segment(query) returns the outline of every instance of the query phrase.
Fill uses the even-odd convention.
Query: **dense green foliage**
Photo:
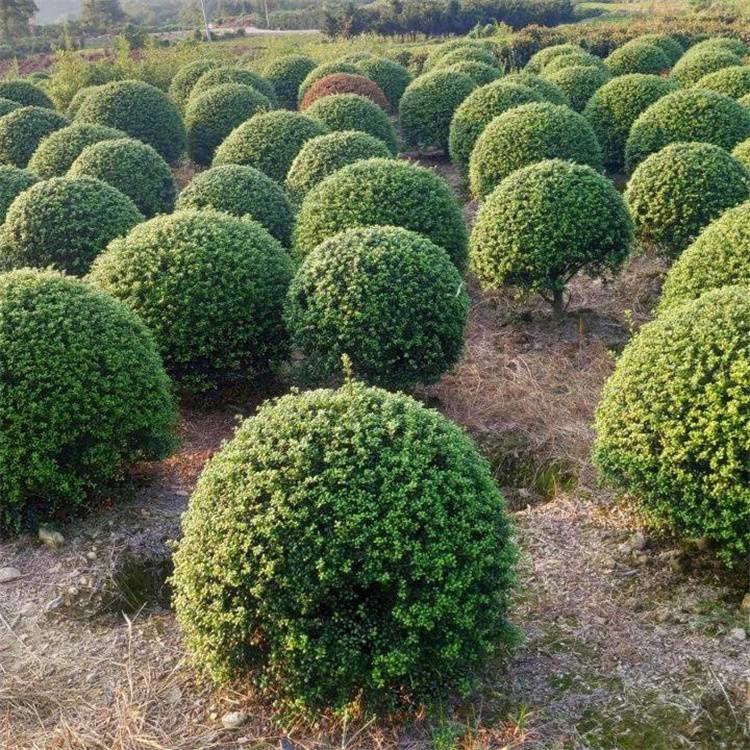
[[[422,236],[400,227],[376,226],[350,229],[324,241],[305,258],[290,287],[285,314],[293,345],[306,357],[309,371],[324,380],[341,372],[342,355],[349,355],[355,376],[369,383],[393,389],[411,388],[418,383],[433,383],[454,365],[462,352],[469,302],[460,274],[444,250]]]
[[[750,172],[740,161],[719,147],[703,143],[674,143],[650,156],[635,170],[627,187],[626,196],[639,238],[655,243],[667,257],[677,257],[708,223],[719,216],[727,209],[747,199],[750,194]]]
[[[626,142],[625,155],[626,170],[630,172],[649,155],[672,143],[681,142],[705,142],[730,150],[738,143],[750,137],[750,111],[730,97],[716,92],[698,89],[675,91],[666,95],[647,108],[634,122]]]
[[[439,70],[423,75],[413,81],[404,92],[399,105],[400,122],[405,140],[411,146],[421,149],[436,147],[443,151],[448,151],[450,124],[456,110],[477,86],[469,76],[447,70]]]
[[[732,154],[738,159],[750,170],[750,138],[749,138],[739,143],[732,151]]]
[[[633,237],[633,226],[624,201],[610,181],[589,167],[555,159],[532,164],[514,172],[503,180],[480,207],[470,239],[470,265],[483,287],[494,288],[511,285],[551,297],[559,311],[565,286],[575,274],[582,271],[593,278],[616,272],[628,256]]]
[[[213,211],[183,210],[168,216],[157,217],[136,227],[126,237],[113,241],[92,267],[89,279],[135,310],[152,332],[168,371],[183,390],[201,392],[224,382],[264,372],[287,353],[287,338],[282,323],[283,302],[292,276],[292,262],[281,246],[259,223]]]
[[[546,103],[525,104],[507,111],[493,120],[484,130],[477,140],[470,159],[469,174],[472,193],[478,198],[486,196],[510,173],[522,167],[535,162],[558,158],[589,165],[598,171],[602,170],[602,155],[596,136],[588,122],[582,115],[565,106]]]
[[[0,97],[0,117],[22,107],[23,105],[9,99]]]
[[[571,53],[556,56],[546,65],[541,73],[543,77],[548,78],[552,74],[571,67],[591,67],[596,68],[606,73],[610,73],[603,60],[595,55],[587,52],[582,53]]]
[[[407,69],[398,63],[382,57],[369,57],[358,62],[357,67],[369,78],[377,84],[387,97],[393,111],[397,110],[401,98],[405,90],[411,81],[411,75]]]
[[[739,39],[728,37],[710,37],[694,44],[688,51],[689,54],[708,49],[714,49],[727,50],[741,58],[748,54],[748,48],[746,44]]]
[[[571,54],[576,55],[585,52],[580,46],[569,43],[563,43],[565,44],[553,45],[544,48],[533,54],[526,66],[527,71],[534,73],[541,73],[550,62],[557,57]]]
[[[263,70],[264,78],[272,85],[277,97],[279,105],[283,108],[293,110],[297,109],[299,87],[308,74],[315,68],[315,63],[309,58],[303,55],[291,54],[272,59]]]
[[[16,198],[7,211],[5,223],[0,229],[0,268],[5,270],[27,266],[41,268],[52,266],[75,275],[84,275],[93,260],[111,240],[126,233],[143,218],[131,200],[117,190],[98,180],[88,177],[57,177],[34,184]]]
[[[624,165],[626,141],[633,123],[643,111],[660,98],[676,90],[677,86],[673,81],[658,76],[635,73],[616,77],[597,90],[589,101],[583,113],[595,132],[601,147],[605,166],[614,170],[620,170]]]
[[[491,56],[488,43],[482,40],[474,39],[464,37],[452,40],[432,48],[422,67],[422,72],[426,73],[442,66],[447,57],[447,66],[460,59],[477,59],[491,65],[497,65],[497,60]]]
[[[356,130],[372,135],[387,145],[391,153],[395,154],[398,149],[395,130],[387,114],[377,105],[367,98],[358,94],[337,94],[319,99],[306,110],[307,115],[323,123],[330,131],[335,132]]]
[[[276,95],[271,84],[258,74],[248,69],[239,67],[224,66],[214,68],[204,73],[197,81],[190,94],[191,99],[204,93],[217,86],[230,83],[246,85],[256,90],[269,100],[272,106],[277,106]]]
[[[103,482],[117,478],[124,462],[165,457],[173,448],[177,416],[168,381],[149,333],[137,317],[115,300],[80,281],[51,271],[22,270],[0,275],[0,350],[3,362],[0,390],[0,529],[35,528],[40,521],[51,520],[83,503],[87,495]]]
[[[478,138],[486,126],[497,116],[517,106],[537,101],[542,101],[542,97],[531,89],[519,84],[508,83],[504,78],[473,91],[456,110],[451,122],[449,137],[449,153],[453,163],[465,170],[468,168],[470,155]]]
[[[390,110],[390,104],[385,94],[378,85],[364,76],[342,73],[328,75],[314,83],[307,91],[299,106],[300,111],[305,111],[320,98],[338,94],[358,94],[369,99],[386,112]]]
[[[37,175],[25,169],[18,168],[13,166],[6,165],[0,167],[0,226],[5,221],[5,217],[8,209],[18,195],[30,187],[38,181]]]
[[[300,85],[298,92],[298,102],[301,102],[308,90],[313,84],[331,74],[341,73],[357,75],[362,75],[362,71],[355,63],[342,60],[333,60],[317,66],[312,70],[308,74]]]
[[[674,308],[642,328],[620,357],[614,375],[607,381],[597,413],[594,461],[604,479],[625,489],[647,518],[689,536],[707,539],[726,563],[742,562],[750,546],[750,492],[747,475],[747,439],[750,429],[750,394],[746,386],[750,369],[750,298],[746,287],[725,287]]]
[[[750,93],[750,67],[742,65],[723,68],[707,75],[700,79],[696,85],[699,88],[712,90],[732,97],[738,99]]]
[[[0,118],[0,164],[13,165],[21,168],[25,167],[43,139],[55,131],[65,127],[70,123],[66,118],[50,109],[42,107],[27,106],[10,112]]]
[[[379,139],[361,131],[341,131],[319,136],[306,142],[290,167],[285,184],[286,189],[294,202],[300,203],[308,192],[326,177],[344,166],[360,160],[372,158],[388,158],[393,154],[388,146]]]
[[[484,86],[496,80],[501,76],[501,72],[497,68],[477,62],[471,61],[466,61],[453,64],[439,69],[449,72],[459,73],[470,77],[477,86]]]
[[[571,66],[545,75],[547,79],[559,88],[565,95],[574,111],[581,112],[595,92],[611,79],[611,74],[596,67],[583,66]]]
[[[0,82],[0,97],[14,101],[23,106],[31,106],[54,109],[53,102],[43,89],[27,81],[18,79],[4,80]]]
[[[170,212],[174,205],[176,189],[169,165],[165,161],[151,146],[135,139],[126,137],[117,139],[102,141],[85,148],[70,168],[69,175],[74,176],[86,176],[100,179],[117,189],[132,200],[144,216],[149,218],[157,214]]]
[[[196,175],[180,194],[176,205],[176,209],[212,209],[240,217],[247,217],[258,222],[274,237],[285,246],[289,246],[294,222],[294,211],[284,190],[272,179],[253,167],[236,165],[225,165],[212,168]]]
[[[322,181],[307,194],[300,209],[294,238],[295,250],[300,257],[306,256],[322,241],[348,228],[376,225],[394,225],[418,232],[446,250],[454,263],[461,271],[465,268],[467,255],[467,232],[461,208],[453,191],[438,175],[427,169],[405,162],[387,159],[368,159],[345,166]]]
[[[684,53],[684,49],[680,43],[673,37],[667,34],[646,34],[637,37],[637,41],[642,42],[647,42],[655,45],[660,48],[667,58],[671,67],[681,58]]]
[[[107,84],[98,88],[85,98],[76,115],[76,121],[104,125],[118,129],[152,146],[170,163],[175,161],[185,152],[186,138],[183,121],[177,106],[159,89],[141,81],[125,80]]]
[[[553,104],[564,105],[569,105],[566,95],[555,85],[542,77],[526,71],[521,71],[516,73],[512,73],[503,77],[503,82],[507,83],[511,83],[529,88],[537,94],[544,100]]]
[[[618,76],[637,73],[658,75],[668,70],[671,65],[670,60],[662,49],[657,44],[636,39],[623,45],[615,50],[606,58],[605,63],[613,75]]]
[[[184,109],[190,97],[192,91],[195,85],[202,75],[212,69],[217,67],[222,64],[218,60],[206,59],[199,59],[186,64],[179,69],[172,79],[169,89],[169,94],[173,101],[177,104],[180,109]]]
[[[316,120],[300,113],[285,111],[274,111],[267,113],[259,113],[235,129],[217,149],[213,162],[214,166],[234,163],[255,167],[277,181],[283,182],[294,159],[306,141],[326,132],[325,126]]]
[[[689,50],[674,66],[671,74],[681,86],[686,87],[695,84],[702,78],[712,72],[731,66],[738,66],[742,64],[741,58],[726,49],[708,48]]]
[[[82,88],[78,91],[76,93],[71,100],[69,105],[66,110],[67,116],[71,119],[75,118],[76,114],[88,96],[101,87],[101,85],[93,85]]]
[[[203,471],[183,523],[183,536],[175,556],[175,607],[185,640],[196,662],[219,684],[249,677],[258,687],[271,689],[280,702],[308,709],[343,708],[356,699],[372,708],[434,700],[455,688],[464,689],[486,655],[505,647],[511,634],[506,619],[515,553],[504,502],[493,482],[489,468],[465,434],[442,416],[406,396],[352,383],[337,391],[321,390],[289,395],[263,406],[255,416],[242,424],[233,438]]]
[[[210,164],[216,149],[234,129],[258,112],[270,110],[271,104],[268,98],[250,86],[237,83],[227,83],[214,86],[202,93],[191,97],[186,106],[185,115],[185,123],[187,135],[188,152],[192,160],[200,164]]]
[[[432,71],[438,69],[444,69],[460,63],[471,62],[482,64],[493,68],[498,69],[498,60],[489,50],[482,47],[471,47],[466,46],[454,49],[440,56],[436,61],[434,65],[426,65],[424,72]]]

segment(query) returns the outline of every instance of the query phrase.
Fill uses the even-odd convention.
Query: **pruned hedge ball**
[[[666,56],[671,67],[681,58],[685,51],[682,45],[673,37],[667,34],[648,34],[637,37],[637,41],[642,42],[647,42],[655,45],[661,49]]]
[[[79,276],[86,273],[93,260],[114,238],[125,234],[144,219],[131,200],[114,188],[99,180],[88,177],[56,177],[32,185],[15,199],[8,209],[4,223],[0,229],[0,268],[5,270],[27,266],[41,268],[52,266],[68,273]]]
[[[276,93],[279,105],[283,108],[293,110],[297,109],[299,88],[302,82],[315,67],[315,63],[308,57],[302,55],[290,54],[272,59],[263,70],[263,76],[273,87]]]
[[[696,85],[697,88],[713,90],[732,97],[738,99],[750,93],[750,67],[742,65],[723,68],[707,75],[700,79]]]
[[[85,148],[72,165],[69,172],[70,176],[86,176],[100,179],[128,196],[148,219],[159,213],[168,213],[173,209],[176,192],[176,186],[169,166],[161,156],[150,145],[128,137],[97,142]]]
[[[305,357],[308,372],[324,380],[341,373],[342,355],[349,356],[356,377],[372,384],[394,389],[408,389],[419,383],[434,383],[456,363],[463,349],[469,302],[460,274],[444,250],[421,235],[399,227],[373,226],[346,230],[324,241],[305,258],[290,287],[285,310],[285,319],[295,348]]]
[[[656,101],[677,89],[677,84],[672,80],[658,76],[635,73],[616,77],[605,84],[595,92],[584,109],[583,114],[593,128],[602,149],[605,167],[616,170],[622,169],[625,157],[625,144],[632,125],[641,113]]]
[[[329,75],[317,81],[308,89],[299,106],[300,111],[307,111],[319,98],[340,94],[358,94],[370,100],[385,111],[390,111],[390,105],[384,93],[378,85],[364,76],[341,73]]]
[[[202,75],[212,69],[220,66],[221,62],[217,60],[207,59],[199,59],[180,67],[172,79],[169,89],[169,94],[173,101],[177,104],[180,109],[184,109],[195,85]]]
[[[260,223],[274,237],[285,246],[289,246],[294,222],[294,211],[288,197],[278,183],[253,167],[236,165],[225,165],[211,168],[196,175],[177,197],[176,209],[212,209],[240,217],[247,217]]]
[[[32,106],[53,109],[54,105],[50,98],[43,89],[27,81],[19,79],[12,79],[8,80],[0,81],[0,97],[14,101],[25,107]]]
[[[602,156],[600,147],[593,129],[582,115],[565,106],[555,105],[544,102],[525,104],[507,111],[490,122],[477,140],[470,157],[469,172],[471,191],[476,198],[485,197],[511,172],[534,162],[557,158],[588,165],[598,171],[602,170]]]
[[[169,163],[173,163],[184,153],[186,145],[186,135],[181,115],[177,107],[166,94],[155,87],[141,81],[127,80],[113,82],[98,88],[85,98],[76,115],[76,121],[104,125],[118,129],[154,147]]]
[[[512,632],[507,620],[515,556],[510,521],[487,464],[464,433],[438,413],[405,395],[352,383],[340,389],[295,393],[268,403],[241,425],[234,437],[203,471],[183,522],[183,535],[174,559],[175,610],[187,647],[197,665],[219,684],[241,679],[269,689],[281,704],[308,711],[344,708],[356,700],[366,711],[418,705],[466,688],[487,655],[509,646]]]
[[[476,141],[484,129],[494,118],[515,107],[525,104],[542,101],[543,97],[532,89],[518,84],[508,83],[505,78],[473,91],[456,110],[452,119],[449,134],[449,151],[452,162],[463,169],[467,169],[470,156]]]
[[[501,75],[500,69],[474,61],[466,61],[453,64],[449,66],[441,66],[440,69],[469,76],[477,86],[483,86],[497,80]]]
[[[484,288],[495,289],[508,285],[539,293],[552,301],[558,313],[562,310],[563,294],[568,282],[576,273],[583,272],[592,277],[606,276],[616,272],[628,256],[633,238],[633,225],[624,201],[610,181],[587,166],[556,159],[532,164],[514,172],[503,180],[480,207],[470,239],[470,266]]]
[[[703,228],[729,208],[742,202],[750,196],[750,171],[737,159],[719,147],[705,143],[674,143],[653,154],[640,164],[630,179],[625,196],[631,211],[639,239],[655,243],[667,257],[675,258],[684,250]]]
[[[71,100],[66,110],[67,118],[74,119],[83,103],[88,97],[93,92],[99,89],[103,85],[93,85],[84,87],[78,90]]]
[[[467,47],[464,47],[455,49],[440,56],[434,65],[429,66],[428,71],[440,69],[445,69],[458,63],[473,62],[482,64],[493,68],[498,69],[498,59],[488,50],[483,48]]]
[[[544,48],[533,54],[526,66],[526,70],[532,73],[541,73],[548,64],[555,58],[563,55],[584,53],[585,51],[580,46],[569,43],[554,45]]]
[[[463,74],[439,69],[434,72],[423,75],[413,81],[406,89],[401,99],[399,107],[400,122],[405,140],[411,146],[418,149],[427,149],[435,147],[443,151],[448,151],[450,124],[457,107],[475,90],[476,85],[470,77]]]
[[[22,107],[23,105],[9,99],[3,98],[0,97],[0,117]]]
[[[728,37],[711,37],[694,44],[687,52],[691,53],[708,49],[716,49],[727,50],[741,58],[748,54],[748,48],[746,44],[739,39]]]
[[[0,118],[0,164],[12,165],[22,168],[26,167],[31,157],[43,140],[53,132],[69,125],[69,120],[53,110],[44,107],[26,106],[12,111]]]
[[[553,104],[564,105],[569,105],[570,103],[561,89],[549,81],[535,74],[524,71],[509,74],[503,77],[503,82],[507,83],[511,83],[529,88],[540,96],[544,100]]]
[[[405,67],[394,61],[381,57],[368,57],[357,62],[357,66],[365,75],[379,86],[388,99],[392,109],[396,111],[403,93],[413,78]]]
[[[671,143],[682,142],[705,142],[730,150],[738,143],[750,137],[750,111],[730,97],[716,92],[698,89],[674,91],[659,99],[640,114],[632,126],[625,147],[625,166],[629,173],[647,157]]]
[[[744,141],[740,142],[732,151],[732,155],[738,159],[750,170],[750,137]]]
[[[446,56],[458,51],[465,55],[470,55],[476,53],[481,55],[490,52],[490,45],[485,41],[463,37],[446,42],[432,48],[422,68],[422,73],[425,73],[438,67],[442,61]]]
[[[699,50],[692,50],[686,53],[673,67],[671,75],[681,86],[686,87],[696,84],[702,78],[711,73],[726,67],[737,66],[742,64],[741,58],[726,49],[707,48]]]
[[[590,66],[571,66],[549,74],[545,72],[545,76],[565,94],[572,108],[577,112],[581,112],[595,92],[611,79],[611,74],[596,67]]]
[[[658,75],[668,70],[671,66],[670,60],[661,48],[657,44],[637,39],[629,42],[614,50],[605,60],[606,65],[614,76],[637,73]]]
[[[109,127],[84,123],[75,123],[52,133],[43,140],[33,154],[28,164],[28,168],[43,178],[47,178],[65,175],[82,151],[88,146],[98,142],[126,137],[123,132]]]
[[[625,349],[603,391],[597,411],[594,461],[603,480],[625,490],[628,498],[649,521],[674,530],[687,537],[706,539],[720,559],[729,565],[746,561],[750,540],[750,489],[748,485],[746,447],[750,424],[750,394],[746,385],[750,364],[750,297],[747,286],[719,288],[665,312],[643,328]]]
[[[255,167],[278,182],[283,182],[293,161],[305,142],[328,131],[323,123],[300,113],[285,111],[274,111],[267,113],[258,113],[234,130],[216,150],[212,165],[237,164]]]
[[[8,208],[12,204],[16,197],[38,181],[37,175],[26,169],[6,165],[0,167],[0,226],[4,222]]]
[[[392,156],[390,148],[381,140],[361,131],[352,130],[335,132],[319,136],[306,142],[292,163],[285,182],[285,188],[295,203],[300,203],[308,192],[326,177],[344,166],[364,159],[375,158],[388,158]]]
[[[0,402],[0,530],[35,530],[40,522],[56,520],[75,511],[101,484],[118,478],[126,462],[162,459],[174,449],[177,415],[169,383],[149,332],[140,320],[118,301],[78,280],[49,270],[24,269],[0,275],[0,351],[6,372]]]
[[[391,153],[395,154],[398,149],[395,130],[388,115],[372,101],[358,94],[337,94],[319,99],[307,109],[306,114],[322,123],[332,132],[358,130],[372,135],[387,145]]]
[[[560,55],[553,58],[545,67],[541,74],[544,78],[550,78],[551,74],[555,73],[570,67],[594,67],[605,73],[609,73],[609,70],[603,60],[597,56],[587,52],[581,53],[574,53]]]
[[[258,112],[271,110],[270,100],[251,86],[235,83],[228,83],[214,86],[205,91],[190,98],[185,108],[185,122],[189,155],[196,163],[206,165],[211,163],[216,149],[234,129]]]
[[[204,93],[216,86],[230,83],[246,85],[254,89],[268,99],[272,106],[277,106],[277,101],[275,93],[271,84],[258,74],[245,68],[228,66],[224,66],[211,69],[204,73],[197,81],[190,94],[191,99]]]
[[[283,303],[292,275],[292,262],[280,244],[257,222],[214,211],[183,210],[170,215],[157,217],[134,228],[126,237],[113,241],[92,267],[89,279],[133,309],[151,330],[169,372],[182,390],[201,392],[230,381],[248,378],[266,371],[287,354],[288,341],[282,322]]]
[[[297,101],[301,102],[310,87],[318,81],[331,74],[341,73],[355,75],[362,75],[362,71],[357,64],[340,60],[334,60],[317,66],[306,76],[300,85],[297,95]]]

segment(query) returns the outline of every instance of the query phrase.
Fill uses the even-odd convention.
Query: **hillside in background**
[[[34,18],[34,22],[42,24],[54,23],[72,17],[79,16],[81,7],[81,0],[36,0],[39,11]]]

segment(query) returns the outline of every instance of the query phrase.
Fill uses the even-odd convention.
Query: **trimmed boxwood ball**
[[[188,152],[191,159],[197,163],[206,165],[211,163],[216,149],[234,129],[258,112],[271,110],[271,104],[269,99],[250,86],[234,83],[216,85],[203,93],[192,97],[187,104],[185,112],[185,123],[187,135]]]
[[[750,286],[750,203],[746,202],[726,211],[702,230],[695,241],[680,255],[666,276],[658,308],[659,313],[699,297],[707,291],[733,285]]]
[[[706,75],[726,67],[740,66],[742,62],[738,56],[727,50],[714,48],[707,48],[686,53],[674,66],[671,73],[672,77],[684,88],[695,84]]]
[[[226,66],[211,69],[202,75],[198,80],[192,90],[189,99],[194,98],[217,86],[230,83],[246,85],[256,90],[268,99],[272,106],[277,106],[277,99],[272,86],[260,75],[245,68]]]
[[[697,88],[713,90],[732,97],[738,99],[750,93],[750,67],[742,65],[727,67],[709,74],[700,79],[696,85]]]
[[[350,228],[377,225],[392,225],[412,230],[423,235],[447,251],[454,264],[462,271],[466,265],[468,236],[461,207],[454,192],[435,172],[403,161],[376,158],[356,162],[344,167],[330,175],[310,191],[303,200],[294,234],[294,248],[299,257],[304,257],[324,240]]]
[[[659,76],[635,73],[616,77],[605,84],[595,92],[584,109],[583,114],[593,128],[602,149],[605,167],[618,171],[624,166],[625,144],[632,125],[641,113],[657,100],[678,89],[674,81]]]
[[[28,168],[43,178],[65,175],[75,160],[86,147],[105,140],[109,140],[126,137],[123,132],[109,127],[84,123],[75,123],[52,133],[41,142],[29,161]]]
[[[632,126],[625,147],[625,166],[629,173],[648,156],[671,143],[680,142],[705,142],[730,150],[738,143],[750,137],[750,112],[733,98],[716,92],[698,89],[676,91],[661,98],[641,113]]]
[[[573,66],[548,74],[548,79],[564,92],[574,110],[578,112],[582,111],[594,93],[610,80],[610,74],[592,66]]]
[[[474,39],[463,37],[443,43],[436,47],[432,47],[422,69],[423,74],[439,66],[444,57],[458,50],[465,53],[472,51],[476,51],[481,54],[490,51],[490,45],[482,40]]]
[[[505,504],[491,477],[489,466],[460,428],[408,396],[354,383],[337,390],[320,390],[288,395],[264,405],[204,469],[183,521],[183,536],[174,557],[174,606],[186,645],[195,662],[218,684],[246,678],[262,688],[270,688],[281,704],[308,711],[343,708],[359,699],[367,711],[430,703],[467,687],[488,654],[504,650],[515,640],[507,618],[516,554]]]
[[[37,175],[27,170],[8,165],[0,167],[0,226],[5,221],[5,217],[8,209],[16,197],[38,181]]]
[[[750,366],[750,293],[747,287],[726,287],[704,293],[700,298],[675,307],[642,328],[620,357],[614,373],[606,383],[597,411],[594,462],[604,480],[627,491],[627,495],[649,522],[671,528],[688,537],[708,539],[719,558],[728,564],[742,563],[750,546],[750,489],[748,485],[747,438],[750,427],[750,393],[746,385]]]
[[[643,42],[647,42],[655,45],[661,49],[666,56],[671,67],[681,58],[685,51],[681,44],[674,38],[667,34],[647,34],[638,37],[635,41]]]
[[[449,135],[449,151],[452,162],[463,169],[467,169],[470,156],[477,139],[488,124],[497,116],[520,105],[544,100],[541,95],[529,88],[518,84],[508,83],[504,78],[473,91],[457,109],[452,118]]]
[[[748,53],[748,48],[746,44],[739,39],[727,37],[712,37],[694,44],[687,52],[691,53],[708,49],[720,49],[729,51],[741,58]]]
[[[635,73],[652,74],[659,74],[668,70],[671,66],[670,60],[660,47],[654,44],[636,39],[623,45],[612,52],[604,61],[612,74],[616,76]]]
[[[300,85],[297,96],[297,101],[301,102],[309,89],[313,84],[329,75],[340,73],[355,75],[362,75],[362,71],[357,64],[340,60],[334,60],[317,66],[307,75]]]
[[[740,143],[733,149],[732,154],[734,156],[738,159],[750,170],[750,137]]]
[[[737,159],[719,147],[703,143],[675,143],[648,157],[634,172],[629,182],[625,196],[635,223],[637,237],[656,244],[665,256],[676,258],[700,232],[703,228],[727,209],[747,199],[750,194],[750,171]]]
[[[126,237],[113,241],[92,267],[89,279],[133,309],[152,331],[168,371],[182,390],[203,392],[222,383],[264,373],[287,354],[288,341],[282,322],[283,304],[292,275],[292,261],[280,245],[258,222],[210,210],[182,210],[171,215],[157,217],[134,228]]]
[[[350,229],[324,241],[305,258],[290,287],[284,317],[294,345],[306,358],[309,373],[324,379],[340,374],[343,354],[349,356],[356,377],[372,384],[394,389],[408,389],[419,383],[434,383],[457,362],[463,349],[469,302],[461,276],[445,251],[421,235],[399,227],[377,226]]]
[[[527,87],[539,95],[543,100],[548,101],[553,104],[566,105],[570,104],[566,96],[559,87],[539,76],[525,71],[508,74],[501,79],[505,83],[510,83]]]
[[[306,114],[311,117],[321,122],[332,132],[356,130],[367,133],[377,138],[387,145],[391,153],[395,154],[398,149],[395,130],[388,115],[379,107],[368,99],[357,94],[337,94],[319,99],[307,109]]]
[[[286,55],[271,60],[263,71],[263,76],[273,87],[276,93],[279,105],[283,108],[293,110],[297,109],[299,87],[308,74],[315,68],[315,63],[308,57],[301,55]]]
[[[169,95],[176,104],[183,110],[195,85],[202,75],[212,69],[221,66],[220,60],[201,59],[190,62],[179,68],[172,79],[169,89]]]
[[[602,59],[590,53],[581,53],[560,55],[552,59],[545,67],[541,74],[544,78],[550,78],[551,74],[558,72],[567,68],[576,67],[594,67],[601,71],[609,74],[609,70]]]
[[[75,118],[76,115],[83,103],[87,98],[93,92],[101,88],[101,85],[92,85],[79,89],[73,97],[66,111],[66,115],[71,119]]]
[[[99,88],[86,97],[76,115],[76,121],[104,125],[118,129],[154,147],[169,163],[173,163],[184,153],[186,145],[185,129],[179,110],[166,94],[155,87],[141,81],[126,80],[112,82]]]
[[[388,99],[392,109],[396,111],[402,95],[412,79],[411,75],[405,67],[394,61],[381,57],[368,57],[357,62],[357,66],[365,75],[379,86]]]
[[[17,102],[4,98],[0,98],[0,117],[23,106]]]
[[[430,66],[429,71],[443,69],[454,65],[458,63],[473,62],[482,64],[493,68],[498,69],[498,60],[488,49],[469,47],[463,47],[451,51],[441,56],[434,66]]]
[[[294,210],[284,190],[272,179],[253,167],[236,165],[216,166],[196,175],[177,197],[176,209],[212,209],[240,217],[247,217],[260,223],[274,237],[286,247],[290,244],[292,227],[294,223]]]
[[[583,272],[593,278],[615,273],[628,256],[633,238],[633,225],[624,201],[610,181],[587,166],[555,159],[532,164],[516,171],[502,181],[481,206],[474,225],[470,241],[470,265],[483,287],[493,289],[508,285],[539,293],[551,302],[558,313],[562,311],[565,286],[576,273]]]
[[[17,79],[0,81],[0,97],[14,101],[25,107],[30,106],[54,109],[54,104],[44,90],[28,81]]]
[[[410,146],[420,149],[436,147],[443,151],[448,151],[450,124],[457,107],[476,89],[476,84],[468,75],[439,69],[434,72],[423,75],[413,81],[406,89],[401,99],[399,107],[400,122],[405,140]]]
[[[327,128],[320,122],[308,116],[296,112],[282,111],[273,111],[266,113],[258,113],[237,128],[224,140],[215,153],[213,165],[238,164],[255,167],[278,182],[283,182],[294,159],[304,144],[310,139],[327,132]]]
[[[526,70],[535,73],[541,73],[548,64],[555,58],[562,55],[586,53],[580,46],[569,43],[564,44],[554,45],[544,48],[533,54],[526,66]]]
[[[26,167],[31,157],[43,140],[52,133],[70,124],[68,119],[52,110],[47,108],[29,106],[14,110],[0,118],[0,164],[14,165],[21,168]]]
[[[372,158],[388,158],[392,156],[392,152],[384,142],[366,133],[352,130],[335,132],[311,139],[303,146],[290,168],[285,184],[285,188],[295,203],[300,203],[308,192],[326,177],[344,166],[360,160]]]
[[[140,320],[122,304],[82,281],[48,270],[24,269],[0,275],[0,351],[4,365],[0,418],[0,529],[19,531],[76,510],[100,484],[117,478],[126,462],[163,459],[174,449],[177,414],[169,383],[149,332]]]
[[[305,111],[319,99],[327,96],[339,94],[358,94],[367,98],[376,104],[386,112],[391,108],[384,93],[377,84],[361,75],[339,73],[326,76],[315,83],[309,88],[299,105],[300,111]]]
[[[173,209],[176,192],[176,186],[169,166],[159,154],[149,145],[135,139],[125,138],[106,140],[86,147],[72,165],[68,174],[75,177],[86,176],[102,180],[129,197],[147,219],[159,213],[168,213]]]
[[[477,86],[483,86],[496,80],[501,76],[501,72],[497,68],[477,62],[471,61],[466,61],[447,66],[441,66],[440,69],[445,71],[460,73],[469,76]]]
[[[586,119],[580,114],[567,107],[544,102],[526,104],[514,108],[493,119],[478,138],[470,157],[469,175],[472,194],[477,198],[485,197],[511,172],[534,162],[557,158],[588,165],[599,171],[603,170],[601,150],[594,132]]]
[[[85,274],[94,259],[112,239],[125,234],[144,219],[131,200],[114,188],[99,180],[89,177],[56,177],[35,184],[19,195],[10,206],[0,231],[0,267],[4,270],[26,266],[43,268],[51,266],[77,276]]]

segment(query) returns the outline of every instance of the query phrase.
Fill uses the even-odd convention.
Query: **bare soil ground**
[[[750,641],[731,637],[732,629],[749,624],[740,609],[745,582],[716,567],[698,545],[685,546],[640,529],[620,500],[598,487],[589,460],[593,412],[601,387],[631,331],[649,318],[665,268],[649,253],[639,253],[612,284],[581,278],[574,281],[567,319],[559,323],[539,301],[518,299],[508,292],[488,297],[471,288],[473,302],[465,356],[453,373],[417,395],[469,430],[485,453],[512,507],[523,554],[513,617],[525,638],[510,660],[492,665],[473,696],[440,710],[377,722],[366,717],[311,726],[274,713],[241,686],[215,693],[187,664],[168,602],[169,541],[179,533],[179,519],[204,461],[231,435],[237,418],[250,415],[271,389],[225,391],[210,402],[182,407],[182,449],[158,465],[136,467],[89,516],[60,527],[66,543],[52,550],[30,536],[0,544],[0,565],[19,568],[22,578],[0,585],[0,748],[27,750],[192,750],[218,748],[472,750],[675,750],[679,748],[739,750],[750,746]],[[232,731],[222,727],[224,713],[242,710],[247,722]],[[444,162],[427,159],[460,191],[460,180]]]

